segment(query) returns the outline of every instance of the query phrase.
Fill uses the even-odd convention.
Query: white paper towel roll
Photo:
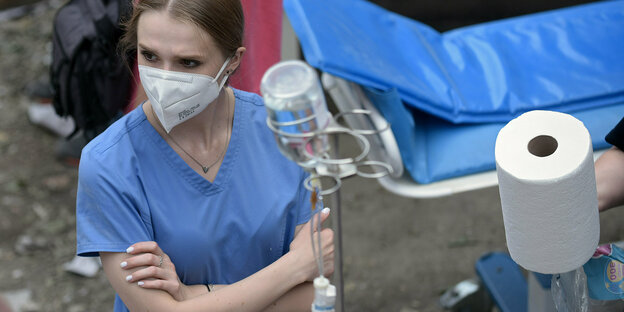
[[[527,270],[548,274],[568,272],[582,266],[593,254],[599,242],[599,219],[592,144],[590,136],[583,123],[570,115],[549,111],[530,111],[509,122],[498,134],[495,149],[497,171],[507,245],[512,259]]]

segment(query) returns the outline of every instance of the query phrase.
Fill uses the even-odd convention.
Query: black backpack
[[[53,39],[52,64],[50,70],[50,80],[54,94],[53,103],[56,113],[61,116],[71,116],[77,125],[73,135],[82,128],[87,141],[91,140],[121,115],[122,109],[131,101],[132,74],[117,51],[116,47],[122,32],[119,22],[131,12],[131,0],[70,0],[57,11],[53,23]]]

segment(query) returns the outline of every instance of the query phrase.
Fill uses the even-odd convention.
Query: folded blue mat
[[[284,8],[299,39],[307,62],[321,70],[365,86],[384,90],[396,88],[404,103],[454,123],[475,122],[506,122],[528,110],[543,109],[570,112],[624,102],[624,1],[608,1],[593,3],[474,25],[440,33],[428,26],[394,13],[363,0],[284,0]]]
[[[495,162],[494,151],[496,138],[500,130],[507,123],[454,124],[435,116],[411,109],[402,105],[398,92],[394,90],[382,91],[365,87],[365,93],[384,117],[390,124],[398,145],[405,168],[414,181],[423,184],[495,169]],[[624,115],[624,103],[570,113],[582,122],[590,133],[594,150],[604,149],[610,146],[604,139],[605,135],[617,124]]]
[[[306,61],[321,70],[362,85],[367,95],[392,126],[406,170],[417,183],[426,183],[495,169],[494,146],[498,131],[510,120],[531,109],[554,110],[569,113],[583,122],[590,132],[595,150],[609,147],[603,138],[624,114],[624,1],[605,1],[512,18],[460,28],[441,34],[428,26],[388,11],[362,0],[284,0],[284,8],[301,43]]]

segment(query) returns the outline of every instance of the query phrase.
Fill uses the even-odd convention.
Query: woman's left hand
[[[142,267],[126,277],[127,282],[136,283],[142,288],[155,289],[160,289],[165,291],[172,295],[175,300],[182,301],[190,298],[190,289],[181,282],[176,272],[175,267],[168,255],[162,251],[156,242],[151,241],[137,242],[127,249],[127,253],[132,256],[123,261],[120,265],[123,269],[129,270]]]

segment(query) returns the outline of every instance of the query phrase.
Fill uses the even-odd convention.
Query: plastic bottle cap
[[[326,292],[326,296],[329,297],[335,297],[336,295],[336,287],[333,285],[329,285],[327,290]]]
[[[279,98],[294,98],[302,95],[314,87],[318,79],[315,71],[305,62],[298,60],[289,60],[280,62],[272,66],[266,71],[261,80],[261,90],[263,95],[269,94],[274,97]]]
[[[314,288],[317,289],[323,289],[327,288],[330,284],[328,279],[322,276],[320,276],[314,279]]]

